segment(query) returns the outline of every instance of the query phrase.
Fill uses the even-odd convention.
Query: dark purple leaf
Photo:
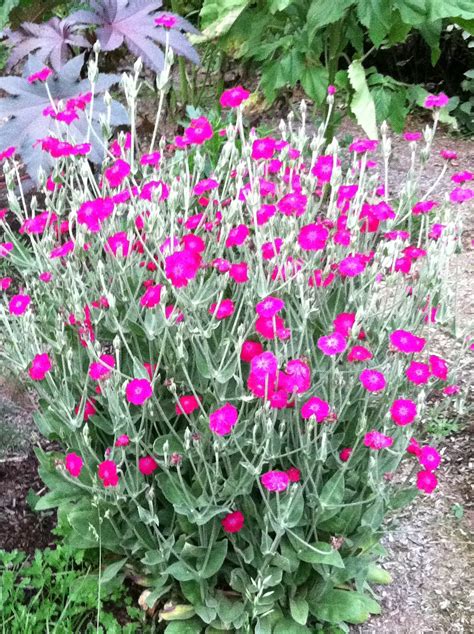
[[[51,104],[44,81],[29,83],[27,77],[43,68],[43,61],[34,56],[30,56],[23,72],[23,77],[8,77],[0,78],[0,89],[10,95],[0,100],[0,121],[5,118],[5,122],[0,125],[0,151],[10,146],[15,146],[22,158],[31,177],[36,181],[38,176],[38,171],[41,166],[48,174],[51,170],[55,161],[35,144],[37,140],[49,136],[58,137],[58,123],[51,118],[43,115],[43,111]],[[84,63],[84,54],[70,60],[58,73],[47,80],[48,89],[55,102],[61,101],[65,102],[69,99],[91,91],[91,85],[87,79],[81,80],[80,73]],[[104,155],[104,148],[100,140],[102,136],[100,131],[99,118],[106,113],[107,108],[101,95],[121,78],[117,75],[99,74],[94,88],[95,94],[92,115],[93,127],[98,136],[92,134],[89,140],[92,145],[92,151],[88,158],[95,162],[100,162]],[[67,127],[68,141],[75,143],[82,143],[86,141],[87,120],[85,115],[87,111],[78,111],[79,118],[74,121]],[[112,100],[111,111],[113,125],[120,125],[128,123],[128,114],[120,103]]]
[[[159,45],[164,48],[168,39],[170,47],[178,54],[184,56],[195,63],[199,63],[199,56],[183,32],[197,33],[198,31],[187,21],[171,13],[157,11],[162,5],[161,0],[91,0],[89,4],[91,9],[81,10],[69,16],[69,21],[78,24],[97,25],[96,34],[103,51],[115,50],[125,43],[131,52],[142,58],[143,63],[159,73],[162,69],[164,62],[164,55]],[[172,16],[176,19],[174,26],[168,29],[156,25],[155,19],[163,15]]]
[[[7,38],[6,44],[12,46],[12,51],[7,61],[6,67],[8,71],[25,57],[34,52],[37,58],[45,64],[50,64],[55,71],[59,70],[70,56],[70,47],[89,48],[90,44],[84,36],[76,32],[78,27],[65,20],[54,17],[42,24],[38,24],[27,22],[23,23],[18,31],[4,30]]]

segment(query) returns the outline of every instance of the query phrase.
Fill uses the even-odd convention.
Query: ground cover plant
[[[358,138],[345,150],[325,140],[325,124],[311,134],[303,103],[298,123],[291,117],[280,125],[279,133],[261,138],[246,128],[242,110],[249,93],[241,86],[224,91],[219,102],[228,115],[227,127],[216,131],[204,115],[192,120],[181,135],[144,144],[134,124],[140,85],[138,62],[135,75],[122,79],[132,130],[109,140],[110,111],[102,123],[105,160],[99,175],[94,173],[86,148],[78,152],[67,121],[56,116],[57,134],[41,139],[36,150],[55,158],[52,173],[41,176],[41,197],[27,205],[21,194],[14,146],[3,152],[10,207],[1,214],[5,237],[0,249],[13,274],[2,279],[2,356],[12,369],[26,374],[40,397],[36,420],[41,432],[62,445],[62,452],[38,452],[41,476],[50,491],[35,505],[38,510],[56,508],[71,545],[108,555],[107,578],[133,577],[149,588],[148,605],[160,601],[159,617],[169,633],[223,630],[264,633],[343,631],[380,610],[370,583],[389,581],[376,562],[383,553],[380,530],[386,513],[436,489],[440,454],[422,441],[427,409],[433,405],[439,415],[463,397],[453,368],[431,350],[429,332],[450,322],[450,289],[443,275],[450,256],[459,245],[459,223],[452,208],[473,198],[470,171],[456,172],[449,196],[436,196],[452,154],[444,151],[445,166],[424,191],[419,189],[444,96],[432,95],[424,103],[434,114],[434,124],[423,132],[405,135],[412,152],[405,182],[389,187],[391,143],[385,125],[379,141]],[[412,464],[411,474],[400,481],[397,473],[402,459]],[[167,64],[156,82],[163,92],[171,74]],[[54,81],[44,68],[33,75],[32,83]],[[93,98],[84,107],[87,121],[93,122]],[[328,120],[335,90],[328,88]],[[159,99],[156,132],[159,128],[163,99]],[[10,228],[13,217],[20,225],[19,234]],[[62,106],[51,100],[53,112],[59,115]],[[96,73],[89,72],[92,96]]]

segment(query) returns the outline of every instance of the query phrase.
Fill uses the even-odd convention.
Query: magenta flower
[[[242,345],[240,356],[241,360],[247,363],[251,362],[253,358],[259,355],[263,352],[263,345],[259,342],[250,340],[246,340]]]
[[[341,333],[337,332],[333,332],[332,334],[325,336],[320,337],[317,342],[317,347],[326,355],[332,356],[337,355],[341,353],[345,350],[347,346],[347,342],[345,338]]]
[[[306,420],[314,418],[318,423],[323,422],[328,416],[330,412],[330,408],[329,403],[317,397],[312,397],[304,403],[301,409],[301,414],[302,418]]]
[[[286,366],[286,372],[279,374],[279,387],[291,394],[296,393],[301,394],[309,390],[311,386],[311,370],[308,364],[298,358],[293,360],[289,360]]]
[[[52,368],[52,364],[48,354],[44,353],[42,354],[37,354],[34,358],[28,372],[31,379],[36,381],[44,379],[46,375]]]
[[[119,481],[117,470],[117,465],[113,461],[109,460],[105,460],[99,464],[98,469],[98,475],[102,482],[104,487],[114,487],[118,485]]]
[[[240,511],[236,511],[226,515],[221,521],[221,524],[225,532],[230,534],[239,532],[243,528],[245,520],[243,513]]]
[[[0,257],[6,257],[10,254],[14,247],[13,243],[9,242],[4,243],[0,244]]]
[[[301,248],[306,251],[315,251],[322,250],[325,248],[329,235],[329,231],[322,224],[312,223],[313,224],[306,225],[301,228],[298,237],[298,242]]]
[[[287,472],[277,470],[273,470],[265,473],[260,476],[260,480],[263,487],[272,492],[282,492],[286,490],[290,484],[290,478]]]
[[[418,202],[413,206],[412,211],[413,215],[419,215],[428,213],[435,207],[439,205],[436,201],[428,200]]]
[[[245,241],[249,235],[249,229],[245,224],[241,224],[231,229],[226,240],[225,245],[228,249],[235,246],[241,246]]]
[[[404,132],[403,136],[405,140],[411,142],[415,142],[421,139],[422,137],[422,132],[418,132],[414,131],[416,132]]]
[[[268,296],[263,300],[256,304],[255,310],[258,315],[265,318],[271,318],[281,311],[285,307],[285,303],[282,299],[271,296]]]
[[[428,109],[441,108],[445,106],[449,103],[449,98],[443,91],[437,95],[431,94],[426,96],[423,106]]]
[[[340,163],[340,161],[335,162],[335,157],[331,155],[320,155],[311,170],[311,173],[319,179],[319,183],[326,183],[330,182],[333,170],[334,165]]]
[[[62,245],[53,249],[49,254],[50,259],[54,259],[66,256],[74,250],[75,244],[73,240],[69,240]]]
[[[457,187],[450,192],[450,201],[454,203],[461,203],[469,201],[474,198],[474,189],[467,188]]]
[[[437,450],[430,446],[425,446],[421,448],[421,451],[418,457],[420,463],[426,471],[431,471],[436,470],[439,466],[441,462],[441,457]]]
[[[117,257],[118,256],[127,257],[129,254],[131,245],[126,232],[122,230],[107,238],[105,249],[107,252],[112,254]]]
[[[129,402],[135,405],[139,406],[144,404],[148,399],[152,397],[153,393],[151,382],[146,379],[133,379],[129,381],[126,387],[126,397]]]
[[[31,302],[31,298],[29,295],[17,294],[19,295],[14,295],[11,299],[9,303],[9,310],[10,314],[19,316],[24,314],[29,306]]]
[[[209,309],[209,314],[213,315],[218,320],[225,319],[229,317],[234,313],[235,309],[234,302],[230,299],[225,299],[220,302],[212,304]]]
[[[179,288],[186,287],[189,282],[195,278],[201,264],[201,256],[197,252],[187,249],[175,252],[165,257],[165,274],[175,288]]]
[[[248,271],[248,265],[245,261],[240,263],[230,264],[229,275],[237,284],[241,284],[246,282],[249,280]]]
[[[430,471],[426,470],[418,473],[417,476],[417,488],[421,491],[430,494],[434,491],[438,483],[436,475]]]
[[[419,352],[423,350],[426,343],[426,339],[416,336],[409,331],[401,330],[397,330],[390,334],[390,343],[395,349],[406,354],[411,354]]]
[[[389,447],[393,444],[393,438],[375,430],[373,430],[364,435],[364,444],[365,446],[375,450],[378,450]]]
[[[278,201],[277,206],[278,211],[284,215],[289,216],[294,216],[299,217],[305,213],[308,200],[305,195],[298,191],[294,191],[285,195],[283,198]]]
[[[156,460],[151,456],[147,456],[139,458],[138,462],[138,466],[139,472],[143,475],[151,475],[158,467]]]
[[[359,254],[353,255],[355,256],[350,255],[340,261],[338,266],[339,274],[343,277],[355,277],[361,274],[365,271],[366,265],[365,259]]]
[[[429,360],[429,364],[432,375],[441,380],[447,380],[448,374],[448,365],[446,361],[442,358],[436,355],[430,355]]]
[[[31,84],[37,81],[45,82],[53,73],[51,69],[47,67],[43,67],[41,70],[32,74],[27,77],[27,81]]]
[[[104,177],[108,182],[111,188],[115,188],[119,187],[130,173],[131,169],[129,163],[121,159],[117,159],[113,164],[104,171]]]
[[[211,413],[209,417],[209,426],[212,432],[216,433],[218,435],[222,436],[230,434],[238,419],[238,410],[233,405],[226,403],[225,405]]]
[[[75,453],[68,453],[65,457],[65,466],[70,475],[75,478],[79,477],[83,467],[84,463],[83,459]]]
[[[344,448],[340,451],[339,456],[339,457],[342,462],[346,462],[349,460],[353,450],[352,448]]]
[[[379,392],[383,390],[386,386],[386,381],[385,377],[383,373],[375,370],[365,369],[359,374],[359,379],[365,389],[370,392]]]
[[[112,355],[104,354],[99,357],[100,361],[91,363],[89,370],[89,375],[91,379],[96,381],[107,378],[115,367],[115,359]]]
[[[276,149],[276,140],[270,137],[260,139],[256,139],[253,143],[252,148],[251,158],[255,160],[264,159],[271,159],[273,156]]]
[[[333,321],[334,330],[338,332],[344,336],[344,337],[348,337],[350,334],[355,322],[355,313],[339,313]]]
[[[159,284],[155,284],[157,285],[152,285],[147,288],[144,294],[140,299],[140,306],[148,308],[153,308],[159,304],[161,297],[161,293],[163,286]]]
[[[235,87],[225,90],[222,94],[219,101],[221,106],[224,108],[235,108],[241,105],[250,96],[250,92],[246,90],[240,85]]]
[[[175,407],[175,411],[177,415],[186,414],[188,415],[199,409],[200,405],[199,400],[193,395],[184,395],[178,398],[178,403]]]
[[[417,415],[417,407],[415,402],[409,399],[396,399],[393,403],[390,409],[391,417],[394,423],[400,426],[404,426],[413,422]]]
[[[170,29],[176,25],[177,21],[177,17],[171,14],[168,14],[164,13],[158,17],[154,20],[155,24],[164,28]]]
[[[407,369],[405,373],[408,380],[416,385],[420,385],[428,383],[431,373],[430,368],[427,364],[422,362],[412,361]]]
[[[213,130],[211,125],[207,118],[203,116],[193,119],[192,119],[189,126],[185,129],[184,136],[184,140],[185,144],[196,145],[201,145],[206,141],[212,138],[213,134]]]
[[[276,315],[271,318],[260,317],[256,320],[255,327],[256,332],[266,339],[273,340],[277,338],[281,340],[288,339],[291,335],[291,331],[285,327],[283,319],[280,316]]]
[[[349,351],[346,359],[350,362],[361,362],[372,359],[373,357],[372,353],[366,347],[358,345],[354,345]]]
[[[254,356],[253,357],[250,362],[250,373],[262,380],[266,377],[271,377],[276,378],[278,369],[278,361],[275,355],[272,352],[268,351]]]
[[[121,434],[117,439],[115,443],[116,448],[117,447],[125,447],[129,445],[130,444],[130,440],[128,435],[126,434]]]
[[[273,241],[264,243],[261,248],[262,256],[263,260],[270,260],[276,257],[280,252],[283,245],[283,240],[280,238],[275,238]]]
[[[214,190],[219,187],[219,183],[214,179],[210,178],[207,178],[200,181],[194,186],[193,190],[193,194],[198,196],[202,196],[206,192]]]
[[[152,152],[154,153],[145,154],[141,156],[140,160],[140,164],[143,166],[148,165],[157,166],[161,160],[161,156],[160,152]]]

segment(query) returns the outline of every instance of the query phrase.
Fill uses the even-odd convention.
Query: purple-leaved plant
[[[23,159],[28,173],[34,181],[38,180],[39,169],[42,168],[47,174],[52,170],[54,162],[51,156],[39,147],[38,140],[49,136],[58,137],[61,130],[70,143],[83,143],[87,136],[88,118],[92,118],[92,133],[89,138],[91,150],[87,158],[96,163],[100,163],[104,157],[104,148],[100,123],[100,117],[105,116],[108,107],[100,96],[121,79],[116,74],[99,74],[92,85],[88,79],[79,79],[84,62],[84,55],[79,55],[65,64],[58,73],[52,75],[45,81],[27,81],[29,77],[43,69],[42,61],[35,56],[30,56],[21,77],[12,76],[0,78],[0,89],[9,95],[0,100],[0,125],[0,152],[13,146]],[[94,95],[93,107],[77,111],[77,118],[64,128],[65,124],[44,113],[54,105],[93,91]],[[110,104],[111,125],[121,125],[129,123],[127,112],[119,102],[112,100]]]
[[[35,53],[37,58],[45,64],[49,64],[57,72],[66,62],[70,55],[72,46],[80,48],[90,48],[90,44],[84,35],[77,33],[80,24],[73,24],[67,19],[61,20],[55,16],[43,24],[37,24],[25,21],[16,32],[6,28],[4,34],[7,39],[4,43],[13,48],[6,64],[6,68],[9,72],[15,65],[30,54]]]

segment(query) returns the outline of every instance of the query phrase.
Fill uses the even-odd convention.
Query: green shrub
[[[136,127],[109,144],[101,175],[93,175],[85,146],[48,137],[41,146],[57,158],[44,188],[44,207],[34,199],[28,209],[15,191],[18,166],[13,155],[5,164],[10,209],[22,226],[20,237],[2,220],[7,241],[0,250],[18,276],[1,303],[2,356],[12,369],[28,373],[39,395],[38,426],[44,435],[61,443],[63,452],[38,453],[41,476],[49,490],[35,508],[58,508],[60,523],[70,527],[69,544],[116,554],[105,574],[110,578],[132,572],[150,587],[149,603],[168,600],[160,613],[170,632],[199,632],[206,627],[244,632],[311,632],[315,627],[359,623],[380,610],[369,583],[387,578],[372,567],[383,551],[379,543],[385,514],[414,499],[418,490],[433,491],[440,457],[433,447],[421,446],[411,437],[423,433],[428,394],[438,393],[441,411],[462,397],[452,367],[432,353],[424,331],[450,322],[450,289],[444,274],[458,242],[458,221],[447,198],[433,197],[447,166],[421,191],[440,108],[424,138],[410,141],[411,161],[405,180],[389,191],[391,142],[383,128],[381,142],[358,139],[346,149],[325,142],[326,121],[313,137],[306,131],[306,106],[301,104],[301,123],[291,117],[280,125],[281,139],[245,131],[241,105],[230,115],[225,131],[216,132],[204,116],[192,120],[175,142],[139,148]],[[134,76],[122,82],[132,116],[137,108],[140,64]],[[222,107],[239,105],[249,94],[240,87],[221,96]],[[405,457],[419,473],[401,484],[394,476]],[[450,196],[453,201],[469,200],[466,171]],[[68,140],[69,126],[58,121],[58,133]],[[168,69],[156,82],[163,88],[169,79]],[[89,122],[94,102],[85,107]]]

